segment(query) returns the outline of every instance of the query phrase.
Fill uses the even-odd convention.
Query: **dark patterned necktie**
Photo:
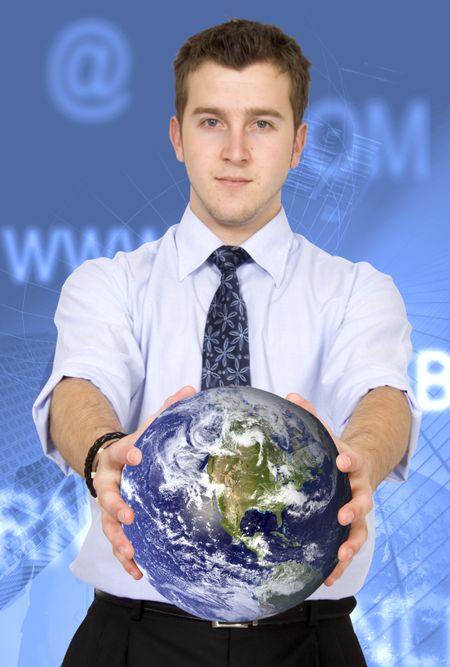
[[[235,246],[228,246],[224,245],[215,250],[208,258],[208,263],[216,265],[221,272],[221,282],[212,300],[207,316],[203,344],[203,354],[201,384],[201,390],[216,387],[243,385],[250,385],[250,368],[247,311],[245,304],[240,293],[239,283],[237,275],[237,268],[246,262],[253,261],[249,254],[242,248]]]

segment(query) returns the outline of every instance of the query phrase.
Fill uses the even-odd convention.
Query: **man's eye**
[[[209,127],[216,127],[218,122],[217,119],[211,118],[209,118],[202,122],[205,124]]]
[[[257,126],[261,129],[265,129],[266,127],[270,127],[270,125],[268,121],[262,120],[258,120],[257,122],[256,120]]]

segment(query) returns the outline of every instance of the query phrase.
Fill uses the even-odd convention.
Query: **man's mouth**
[[[242,186],[251,182],[251,180],[238,177],[223,177],[217,179],[219,182],[225,185],[232,187],[237,187]]]

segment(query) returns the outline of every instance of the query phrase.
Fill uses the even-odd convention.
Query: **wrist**
[[[122,437],[118,438],[113,438],[109,440],[104,444],[101,447],[96,453],[93,460],[92,467],[92,472],[97,472],[97,470],[101,454],[105,450],[119,440],[123,438],[125,434]]]
[[[125,433],[118,431],[113,432],[108,432],[97,438],[89,450],[86,457],[84,467],[84,475],[86,483],[91,494],[95,499],[97,496],[93,483],[97,470],[99,460],[98,457],[106,448],[127,435]],[[95,463],[95,458],[97,458],[97,463]]]

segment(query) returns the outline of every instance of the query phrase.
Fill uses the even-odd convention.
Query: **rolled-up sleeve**
[[[408,448],[403,458],[387,478],[392,481],[402,481],[407,478],[410,461],[417,445],[420,430],[421,410],[408,381],[408,366],[411,361],[412,347],[410,336],[411,330],[403,300],[391,277],[376,270],[366,262],[359,262],[353,285],[340,323],[326,353],[321,379],[322,389],[325,394],[331,420],[337,435],[341,434],[361,398],[371,389],[382,386],[390,386],[403,391],[407,397],[411,412],[412,423]]]
[[[44,453],[56,462],[66,476],[73,471],[52,442],[49,431],[49,409],[53,389],[64,376],[81,378],[90,380],[108,400],[122,425],[126,424],[129,412],[131,399],[142,382],[145,374],[142,355],[134,335],[127,288],[126,268],[121,264],[119,252],[114,259],[101,258],[86,261],[69,276],[62,288],[54,320],[57,330],[57,339],[52,372],[33,405],[32,415]]]

